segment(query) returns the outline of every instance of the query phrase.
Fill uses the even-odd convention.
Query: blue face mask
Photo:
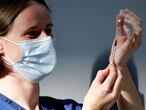
[[[54,67],[55,67],[56,61],[56,55],[55,50],[53,45],[52,40],[50,36],[47,37],[42,39],[37,40],[23,41],[19,43],[17,43],[8,39],[4,37],[1,37],[4,39],[10,42],[20,46],[22,52],[22,56],[20,60],[16,62],[14,62],[9,58],[5,56],[6,59],[11,63],[13,68],[20,74],[24,77],[23,78],[33,83],[37,83],[48,75],[49,75],[50,71],[51,73]]]

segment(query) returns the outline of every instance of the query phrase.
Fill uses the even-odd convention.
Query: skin
[[[127,67],[127,64],[128,60],[133,53],[140,47],[142,40],[142,28],[141,19],[137,16],[131,11],[127,9],[126,9],[124,14],[124,18],[125,18],[124,22],[132,26],[133,30],[133,32],[127,27],[125,27],[126,35],[127,35],[126,39],[118,39],[122,41],[123,42],[118,41],[120,42],[119,48],[116,53],[116,57],[115,62],[117,66],[117,67],[121,72],[123,76],[123,87],[121,91],[121,94],[118,100],[119,109],[122,110],[144,110],[144,108],[143,106],[138,92],[131,77],[130,73]]]
[[[131,77],[130,73],[127,67],[127,64],[128,60],[131,56],[140,46],[141,45],[142,33],[141,19],[137,16],[131,11],[127,9],[125,9],[124,18],[124,22],[132,26],[133,30],[133,32],[127,27],[124,28],[125,32],[126,32],[126,36],[122,37],[122,35],[118,40],[118,47],[115,54],[114,65],[110,65],[107,70],[107,68],[101,71],[99,71],[88,92],[86,96],[85,95],[83,110],[105,110],[109,109],[114,102],[118,102],[118,106],[119,110],[144,110],[140,97]],[[115,71],[116,75],[112,75]],[[93,98],[94,96],[94,100],[93,102]]]
[[[119,103],[119,109],[123,110],[135,110],[133,109],[137,104],[141,104],[139,96],[137,94],[137,91],[134,86],[132,81],[129,81],[129,79],[132,77],[128,75],[128,71],[126,67],[127,60],[131,55],[138,47],[134,46],[137,48],[133,49],[132,47],[130,52],[128,51],[127,53],[128,44],[129,46],[131,42],[136,45],[138,43],[137,40],[132,41],[132,40],[129,40],[129,38],[131,39],[131,34],[127,32],[127,36],[129,36],[121,46],[117,52],[116,55],[115,64],[109,65],[106,69],[99,71],[98,72],[97,76],[93,82],[84,100],[83,110],[105,110],[111,107],[114,102],[118,101]],[[40,39],[45,37],[49,35],[51,35],[51,28],[52,24],[50,14],[46,8],[42,5],[31,1],[31,5],[30,5],[19,14],[13,23],[11,29],[5,37],[10,40],[17,42],[23,41],[25,40]],[[23,107],[28,110],[39,110],[39,84],[34,84],[30,82],[27,81],[15,71],[13,69],[9,61],[5,59],[5,63],[9,66],[12,71],[5,77],[0,79],[0,92],[8,97]],[[20,47],[17,45],[7,41],[3,39],[0,39],[0,55],[3,55],[3,57],[7,56],[8,57],[15,62],[20,60],[19,59],[21,58],[21,54]],[[136,20],[136,14],[135,16],[127,12],[127,19],[125,14],[125,18],[131,23],[128,24],[135,25],[128,19],[133,18],[137,22],[140,20]],[[134,105],[130,106],[129,106],[125,100],[130,100],[130,102]],[[125,84],[124,83],[129,84],[129,86],[133,85],[130,89],[123,85]],[[137,97],[134,99],[138,99],[138,101],[133,99],[133,98],[130,94],[133,92],[132,96]],[[140,36],[139,32],[137,31],[136,30],[137,36]],[[135,27],[140,27],[136,22]],[[122,55],[119,58],[118,54]],[[12,84],[16,86],[12,86],[9,84]],[[128,79],[128,82],[124,82],[124,80],[127,81]],[[135,91],[136,91],[136,92],[131,91],[131,89]],[[34,27],[35,25],[35,28],[31,28],[29,27]],[[120,107],[124,105],[124,108]],[[130,77],[125,77],[126,75]],[[119,98],[122,96],[124,98]],[[13,48],[13,51],[10,50]],[[126,90],[126,94],[124,93]],[[123,44],[126,43],[125,45]]]
[[[103,70],[98,71],[97,75],[93,82],[92,83],[90,88],[86,96],[85,96],[83,108],[82,110],[106,110],[110,108],[116,101],[118,98],[120,94],[121,88],[122,90],[122,85],[123,77],[120,71],[115,68],[115,65],[111,64],[113,65],[109,65],[108,67]]]
[[[51,35],[52,22],[51,19],[50,14],[46,8],[43,5],[33,2],[19,14],[15,20],[12,25],[12,27],[5,37],[8,39],[19,43],[21,41],[27,40],[40,39]],[[10,62],[7,60],[5,60],[5,63],[10,67],[12,71],[5,77],[0,79],[0,92],[16,102],[17,103],[23,107],[28,110],[39,110],[39,84],[33,84],[24,80],[22,76],[11,68],[11,66]],[[0,55],[3,55],[3,57],[7,56],[8,57],[14,62],[19,61],[20,57],[21,59],[21,54],[20,47],[17,45],[3,39],[0,39]],[[16,86],[14,86],[10,85],[12,84]],[[12,50],[13,48],[13,52]]]

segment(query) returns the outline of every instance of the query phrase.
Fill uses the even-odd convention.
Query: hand
[[[140,47],[142,38],[142,32],[141,19],[137,16],[131,11],[127,9],[126,8],[123,15],[124,17],[125,26],[124,24],[124,30],[126,34],[126,38],[125,36],[120,36],[118,40],[118,44],[117,49],[115,55],[115,59],[114,59],[116,66],[120,66],[124,65],[124,66],[126,65],[128,60],[135,51]],[[132,31],[128,26],[127,28],[127,24],[132,27]]]
[[[112,106],[117,100],[121,92],[122,86],[122,82],[123,78],[121,72],[117,70],[113,64],[111,65],[109,65],[106,69],[98,71],[97,75],[96,77],[92,83],[90,88],[86,96],[85,96],[83,108],[82,110],[106,110]]]

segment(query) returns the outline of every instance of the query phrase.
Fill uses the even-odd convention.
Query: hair
[[[30,2],[33,2],[31,1],[39,3],[43,5],[47,8],[50,13],[51,13],[51,11],[47,5],[44,0],[0,0],[0,36],[5,36],[9,31],[11,27],[13,22],[20,12],[28,6],[30,5]],[[4,63],[3,58],[2,60],[2,55],[0,55],[0,78],[5,75],[7,75],[4,73],[8,73],[5,71],[9,69],[8,68]]]

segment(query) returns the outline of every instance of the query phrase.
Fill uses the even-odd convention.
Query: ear
[[[0,39],[0,55],[4,54],[2,42]]]

